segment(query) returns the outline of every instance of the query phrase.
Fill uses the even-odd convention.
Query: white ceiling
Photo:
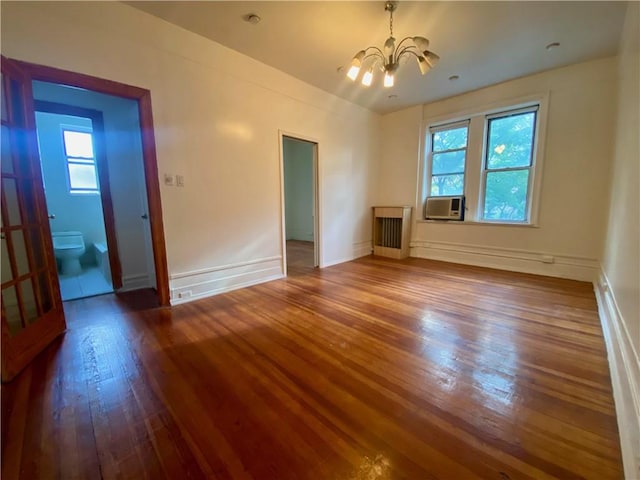
[[[412,105],[429,102],[529,74],[561,66],[616,54],[627,2],[521,2],[432,2],[400,1],[394,16],[394,35],[398,40],[406,36],[420,35],[430,39],[430,49],[441,57],[440,63],[422,77],[414,60],[401,66],[396,76],[396,85],[390,89],[382,87],[380,74],[369,89],[346,78],[345,71],[337,72],[338,67],[347,66],[357,51],[371,45],[381,47],[388,35],[388,17],[383,1],[322,2],[306,1],[199,1],[135,1],[126,3],[254,58],[324,90],[378,112],[385,113]],[[249,13],[256,13],[263,20],[255,25],[242,20]],[[559,41],[560,47],[548,50],[544,46]],[[448,80],[451,75],[460,75],[457,81]]]

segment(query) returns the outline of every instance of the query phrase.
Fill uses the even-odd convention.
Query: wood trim
[[[149,217],[153,247],[159,302],[161,306],[170,306],[168,271],[162,212],[158,169],[157,165],[154,128],[150,92],[146,90],[144,94],[138,99],[142,146],[143,150],[145,179],[148,199]]]
[[[617,420],[625,477],[629,479],[640,478],[640,458],[635,453],[640,443],[640,362],[632,341],[619,308],[609,280],[601,265],[599,278],[594,283],[594,289],[608,357],[610,374],[617,414]]]
[[[106,151],[103,115],[101,111],[54,102],[34,100],[35,111],[89,118],[93,121],[93,129],[97,134],[95,138],[96,153],[96,163],[100,185],[100,193],[109,259],[113,288],[118,289],[122,287],[122,272],[116,235],[115,218],[110,187],[108,165]]]
[[[110,95],[137,100],[138,104],[146,188],[149,211],[149,217],[156,275],[156,286],[160,306],[170,306],[168,270],[162,213],[160,190],[152,116],[151,99],[151,94],[149,90],[125,84],[88,75],[22,61],[14,60],[19,66],[29,73],[32,79],[42,81],[78,87]]]

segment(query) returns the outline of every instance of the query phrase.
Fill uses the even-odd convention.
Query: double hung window
[[[464,177],[468,137],[468,121],[451,125],[447,125],[431,129],[431,145],[430,158],[431,170],[429,191],[431,196],[462,195],[464,190]]]
[[[92,133],[90,132],[67,129],[62,130],[68,177],[69,193],[76,194],[99,193]]]
[[[465,221],[473,223],[535,224],[541,176],[542,150],[541,126],[544,122],[547,97],[541,96],[534,100],[475,112],[465,117],[450,118],[440,117],[437,122],[427,124],[423,192],[422,198],[465,195]]]
[[[513,221],[522,222],[527,220],[528,204],[530,200],[530,182],[533,159],[537,107],[521,111],[498,114],[487,117],[487,134],[483,174],[483,198],[482,219],[489,221]]]

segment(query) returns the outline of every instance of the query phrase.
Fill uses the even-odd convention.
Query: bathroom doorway
[[[42,170],[53,245],[57,262],[62,300],[69,300],[106,293],[157,287],[152,238],[150,227],[138,103],[134,100],[42,81],[33,81],[33,93]],[[80,252],[79,262],[68,258]],[[68,142],[83,142],[75,145]]]
[[[108,190],[108,182],[100,182],[97,165],[104,160],[104,134],[102,130],[101,113],[48,102],[35,102],[36,126],[47,209],[58,271],[59,288],[64,301],[114,292],[108,253],[103,203],[111,197],[102,194]]]
[[[319,265],[318,231],[317,170],[317,157],[318,143],[281,133],[282,151],[284,214],[284,234],[286,271],[287,275],[305,273]]]

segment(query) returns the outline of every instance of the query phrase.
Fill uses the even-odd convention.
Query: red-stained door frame
[[[113,81],[78,73],[26,62],[13,60],[35,80],[81,88],[119,97],[136,100],[138,105],[143,155],[143,161],[148,202],[150,227],[153,249],[157,291],[159,304],[163,306],[170,306],[168,271],[162,214],[161,201],[151,103],[151,94],[149,90]]]

